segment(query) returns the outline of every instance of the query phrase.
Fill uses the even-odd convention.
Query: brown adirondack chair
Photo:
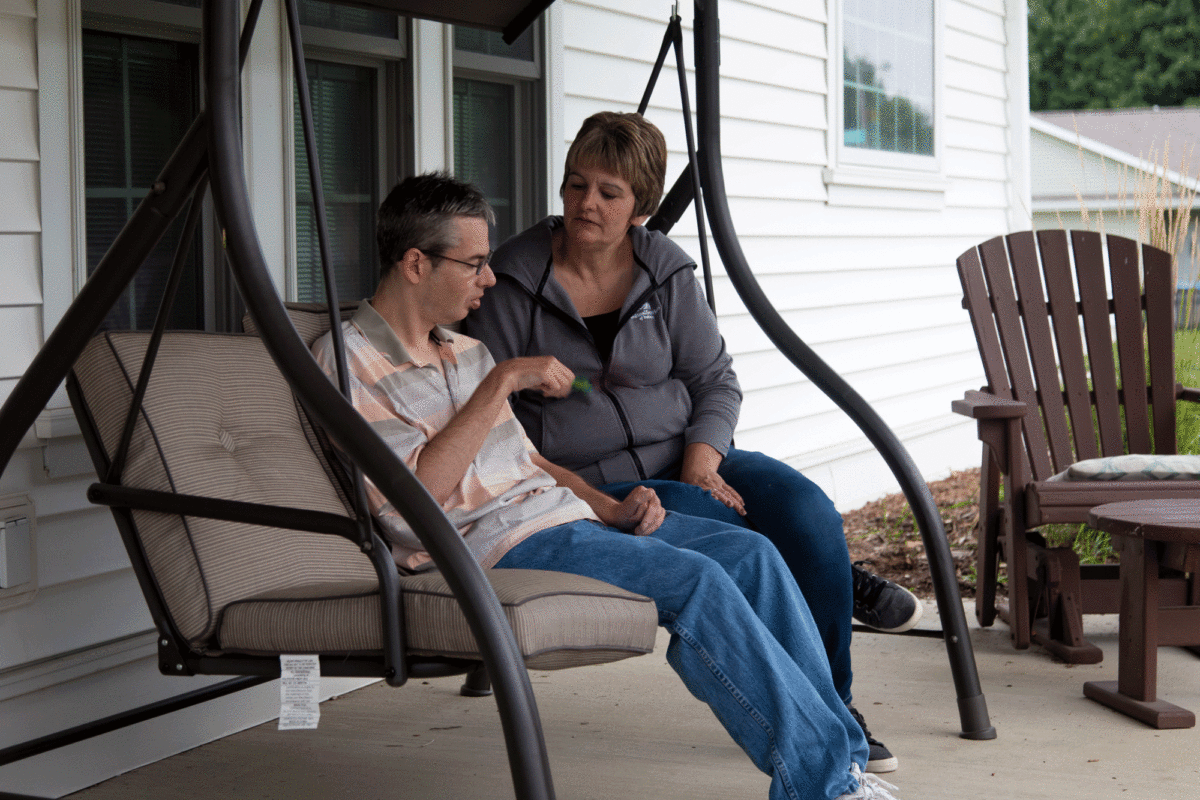
[[[1080,461],[1133,454],[1176,454],[1176,400],[1200,401],[1200,391],[1179,386],[1174,378],[1173,265],[1169,253],[1119,236],[1083,231],[1021,232],[994,238],[961,254],[956,263],[989,385],[953,403],[953,410],[977,420],[983,451],[981,480],[976,612],[981,625],[990,626],[998,613],[1009,623],[1014,646],[1023,650],[1034,640],[1068,663],[1097,663],[1103,654],[1082,635],[1082,613],[1116,613],[1121,603],[1117,565],[1082,565],[1071,548],[1049,548],[1036,528],[1048,523],[1085,523],[1091,507],[1120,500],[1200,498],[1200,479],[1162,479],[1139,473],[1078,477]],[[1197,590],[1184,547],[1178,545],[1165,554],[1161,606],[1196,604]],[[998,561],[1007,563],[1007,603],[997,600]]]

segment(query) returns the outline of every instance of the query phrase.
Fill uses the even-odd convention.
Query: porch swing
[[[481,569],[431,496],[347,401],[345,355],[335,336],[340,388],[331,384],[307,348],[323,330],[342,328],[336,284],[325,268],[327,317],[283,305],[270,279],[253,225],[241,149],[239,73],[255,28],[260,2],[251,2],[239,36],[238,0],[210,0],[204,4],[202,48],[207,102],[158,178],[0,409],[0,470],[65,377],[102,483],[92,485],[88,498],[112,508],[157,627],[163,673],[247,675],[187,699],[192,703],[279,676],[279,653],[327,651],[321,670],[331,675],[377,675],[398,686],[412,675],[469,673],[466,691],[484,691],[489,677],[495,688],[516,794],[522,798],[553,798],[548,760],[527,666],[572,666],[634,655],[652,648],[656,618],[650,601],[598,582],[554,573],[500,578]],[[702,244],[706,217],[727,273],[748,309],[776,346],[856,422],[887,461],[914,510],[930,562],[965,739],[995,738],[979,683],[946,537],[933,498],[903,446],[872,409],[789,328],[764,295],[741,252],[729,213],[720,158],[718,85],[719,41],[716,0],[696,0],[695,33],[698,137],[693,136],[683,63],[681,22],[674,12],[641,107],[646,105],[668,50],[674,48],[683,102],[690,161],[649,226],[666,232],[694,199]],[[186,244],[210,182],[229,266],[259,337],[164,331],[186,252],[181,243],[153,331],[94,334],[163,232],[187,207]],[[553,0],[355,0],[352,5],[500,32],[511,43]],[[368,477],[414,529],[439,571],[434,575],[399,577],[389,552],[365,512],[362,476]],[[203,390],[218,393],[230,383],[269,395],[269,409],[233,414],[221,407],[205,420],[179,418],[191,408],[175,390],[192,372],[209,374]],[[552,631],[517,623],[520,615],[544,615],[533,603],[548,594],[590,597],[621,621],[616,638],[580,641],[586,618],[554,609]],[[323,264],[329,263],[319,166],[313,152],[311,111],[295,1],[286,0]],[[149,713],[138,710],[3,751],[0,764],[36,754]],[[249,595],[241,581],[278,561],[283,527],[301,559]],[[336,613],[357,620],[355,631],[314,644],[303,636]],[[250,475],[264,487],[260,497],[239,494],[234,475]],[[270,438],[249,448],[236,426],[269,429]],[[198,563],[237,561],[221,580],[210,579]],[[300,477],[268,474],[281,462],[297,463]],[[349,473],[339,472],[331,441],[354,463]],[[257,561],[223,548],[265,546]],[[708,302],[714,302],[706,244],[702,253]],[[427,634],[453,627],[453,647]],[[297,569],[318,571],[296,590]],[[205,423],[214,427],[206,441],[194,435]],[[193,571],[183,576],[167,573],[183,564]],[[192,528],[209,531],[200,547]],[[405,592],[425,604],[415,612]]]

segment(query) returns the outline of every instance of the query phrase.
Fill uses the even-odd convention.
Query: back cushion
[[[292,507],[345,515],[345,509],[302,431],[291,390],[257,337],[180,331],[166,333],[153,370],[122,481],[123,485],[249,502]],[[217,626],[221,612],[229,603],[287,587],[312,589],[345,581],[377,580],[368,560],[351,541],[334,536],[167,514],[134,511],[137,532],[176,625],[193,646],[202,649]],[[107,332],[92,339],[74,368],[109,457],[115,453],[149,336],[141,332]]]
[[[288,315],[300,337],[306,346],[310,346],[322,335],[330,329],[330,319],[327,305],[318,303],[308,303],[290,302],[284,304]],[[358,308],[359,301],[339,303],[339,319],[344,322],[350,319]],[[258,335],[258,326],[248,312],[242,319],[243,330],[248,333]]]

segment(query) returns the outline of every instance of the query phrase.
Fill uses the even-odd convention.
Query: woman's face
[[[618,175],[586,165],[578,164],[568,174],[563,191],[565,229],[571,244],[585,246],[590,248],[612,246],[623,241],[631,225],[640,224],[646,220],[646,216],[633,216],[636,199],[629,183]]]

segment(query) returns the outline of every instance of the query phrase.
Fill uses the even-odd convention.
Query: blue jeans
[[[771,800],[831,799],[854,790],[855,783],[849,770],[852,761],[863,767],[867,754],[866,740],[835,690],[808,606],[774,546],[757,533],[710,520],[692,518],[671,513],[652,536],[636,537],[585,519],[541,531],[512,548],[495,567],[555,570],[592,577],[654,599],[661,624],[672,634],[666,657],[692,694],[706,703],[759,769],[772,776]]]
[[[852,702],[852,675],[850,651],[853,602],[850,559],[845,540],[841,515],[821,489],[789,465],[763,454],[730,448],[717,473],[742,496],[748,513],[745,519],[713,497],[709,491],[670,479],[608,484],[598,488],[622,500],[636,485],[653,487],[665,508],[687,515],[718,520],[759,531],[776,546],[808,602],[826,652],[837,691],[844,702]]]

